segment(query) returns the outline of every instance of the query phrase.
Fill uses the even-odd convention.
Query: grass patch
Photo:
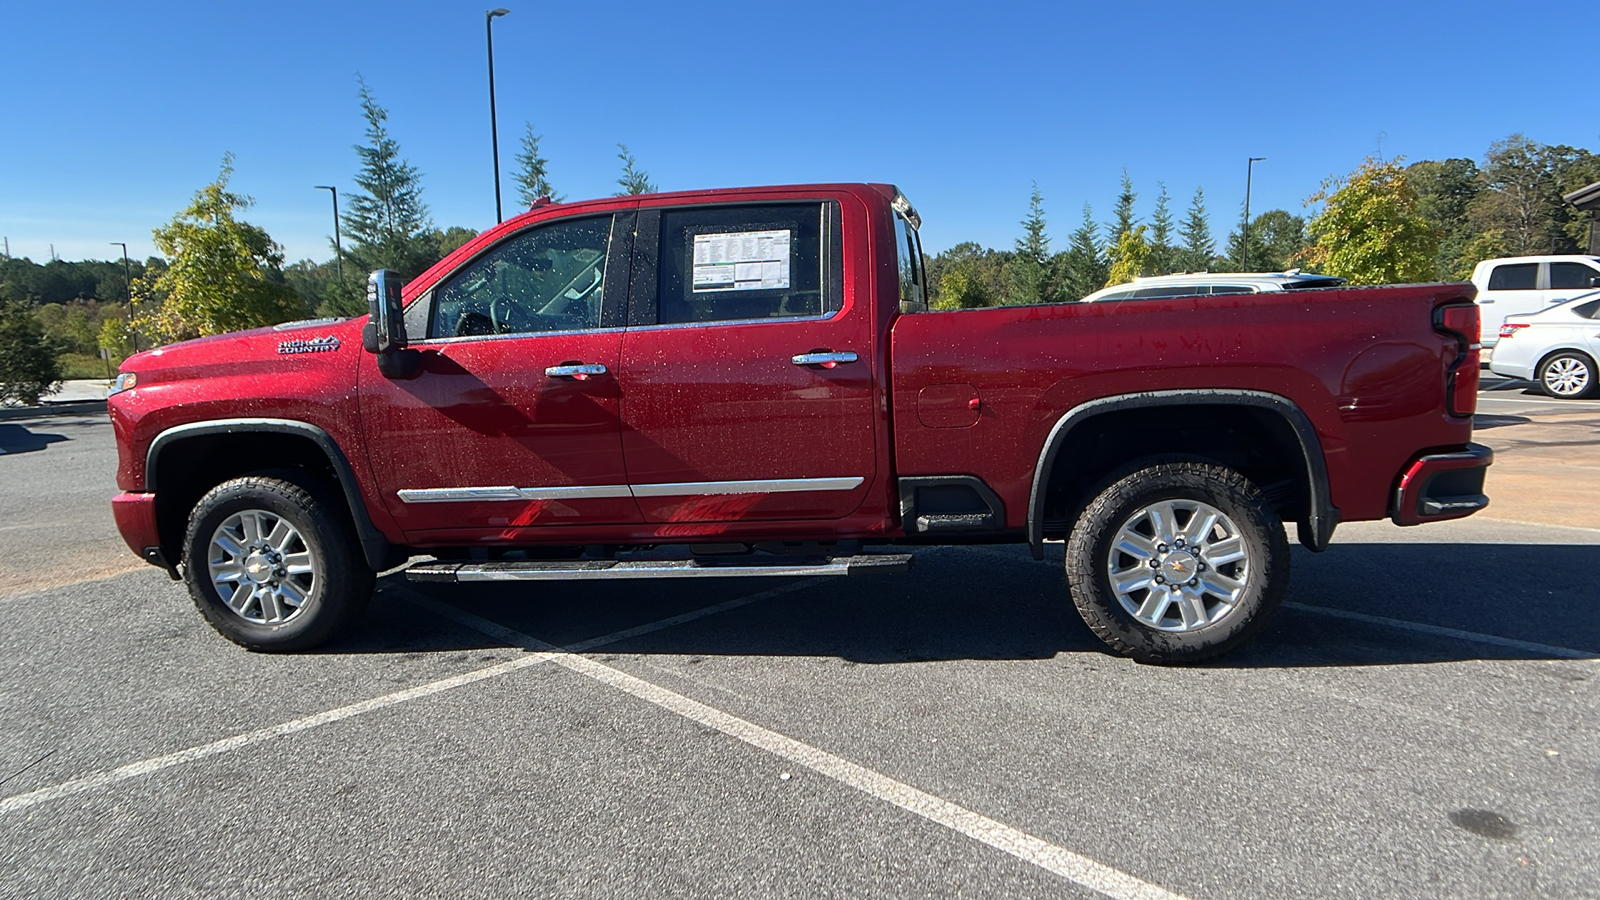
[[[68,353],[57,356],[63,379],[94,379],[103,380],[107,379],[108,363],[94,354]],[[114,357],[109,363],[110,377],[114,377],[121,360]]]

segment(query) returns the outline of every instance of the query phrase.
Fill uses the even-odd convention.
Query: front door
[[[361,415],[372,468],[387,507],[412,541],[549,539],[564,526],[637,522],[640,515],[627,487],[619,429],[618,369],[633,213],[559,220],[531,227],[492,246],[415,302],[427,304],[427,337],[411,342],[421,355],[421,373],[410,379],[386,380],[368,359],[361,374]]]
[[[856,200],[848,198],[818,201],[641,210],[629,326],[623,342],[621,384],[624,449],[633,493],[648,523],[686,523],[845,518],[863,503],[876,475],[874,388],[874,327],[868,303],[845,301],[840,228],[842,203],[864,221]]]

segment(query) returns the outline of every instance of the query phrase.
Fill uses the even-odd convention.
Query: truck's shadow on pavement
[[[67,436],[59,434],[34,432],[21,425],[0,422],[0,455],[12,455],[43,450],[53,443],[71,440]]]
[[[1397,665],[1481,659],[1529,660],[1569,658],[1568,650],[1600,656],[1600,600],[1583,580],[1598,558],[1594,545],[1339,543],[1320,556],[1296,549],[1289,602],[1252,644],[1203,666],[1218,668]],[[819,580],[732,610],[595,647],[593,653],[691,655],[832,657],[853,663],[882,664],[971,659],[1048,659],[1063,654],[1106,654],[1072,609],[1058,564],[1035,563],[1020,549],[974,551],[952,549],[921,552],[913,574],[896,577]],[[383,579],[372,609],[351,635],[324,648],[330,653],[423,652],[501,647],[507,644],[419,609],[409,598],[426,597],[556,646],[566,646],[787,585],[783,579],[555,582],[520,585],[415,585],[394,574]],[[1507,646],[1426,629],[1466,632],[1517,642]]]

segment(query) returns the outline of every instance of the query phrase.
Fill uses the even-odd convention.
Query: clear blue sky
[[[1126,166],[1146,218],[1162,180],[1179,215],[1203,185],[1219,241],[1238,218],[1248,155],[1268,158],[1256,166],[1252,208],[1295,211],[1326,176],[1350,172],[1366,155],[1480,158],[1491,141],[1519,131],[1538,141],[1600,149],[1592,42],[1600,30],[1600,4],[1580,1],[1547,8],[1472,0],[1193,3],[1164,0],[1076,3],[1043,2],[561,3],[502,0],[512,12],[495,23],[498,104],[508,212],[517,208],[508,176],[524,120],[535,122],[557,188],[573,200],[615,192],[621,141],[663,190],[820,181],[893,181],[922,210],[930,253],[965,239],[1007,248],[1017,239],[1032,180],[1042,189],[1054,247],[1063,248],[1086,200],[1106,220]],[[259,202],[246,216],[284,245],[289,259],[330,258],[331,215],[323,183],[351,189],[362,128],[354,81],[359,71],[384,106],[406,158],[420,168],[435,224],[484,228],[494,223],[482,2],[47,3],[3,0],[5,51],[0,58],[0,226],[16,257],[113,258],[124,240],[138,259],[154,251],[150,236],[215,175],[225,150],[237,154],[235,186]]]

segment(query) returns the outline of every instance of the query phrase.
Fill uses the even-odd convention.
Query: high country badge
[[[282,354],[294,354],[328,352],[335,351],[340,348],[340,340],[335,336],[329,336],[307,339],[298,339],[279,342],[277,353]]]

